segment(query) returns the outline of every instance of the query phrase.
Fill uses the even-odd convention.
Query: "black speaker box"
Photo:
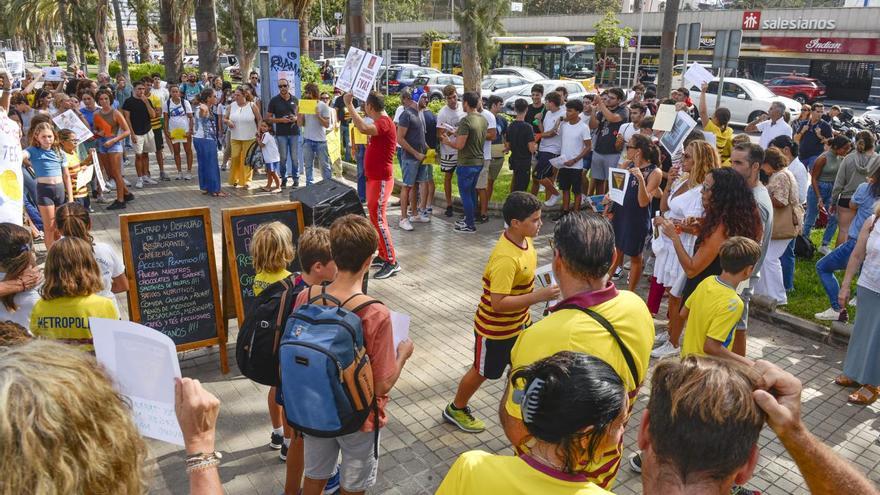
[[[290,194],[290,201],[299,201],[302,205],[305,226],[315,225],[329,228],[335,219],[350,214],[365,215],[363,207],[355,190],[342,182],[331,178],[308,186],[292,190]]]

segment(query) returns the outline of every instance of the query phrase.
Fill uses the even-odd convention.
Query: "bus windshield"
[[[574,79],[587,79],[593,77],[595,50],[594,45],[590,43],[565,41],[565,39],[544,40],[519,39],[499,42],[497,54],[490,63],[490,68],[509,66],[529,68],[542,72],[552,79],[563,77]],[[431,65],[445,73],[461,74],[461,64],[460,43],[445,41],[435,41],[432,50]]]
[[[595,51],[593,46],[589,45],[574,45],[565,47],[565,52],[561,74],[562,76],[570,78],[589,78],[594,76],[594,57]]]

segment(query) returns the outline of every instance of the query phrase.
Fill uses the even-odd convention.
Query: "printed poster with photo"
[[[344,92],[350,92],[357,98],[362,101],[366,99],[372,89],[375,80],[382,63],[383,58],[354,47],[350,47],[342,68],[334,86]]]
[[[686,111],[678,111],[671,129],[664,133],[660,140],[661,145],[672,155],[682,146],[683,142],[686,138],[696,126],[696,122]]]
[[[630,170],[619,168],[610,168],[609,171],[610,178],[609,183],[609,195],[612,201],[620,205],[623,205],[626,192],[626,187],[629,181]]]

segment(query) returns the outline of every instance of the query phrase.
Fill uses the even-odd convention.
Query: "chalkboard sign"
[[[222,213],[224,248],[224,300],[227,318],[236,317],[240,326],[244,320],[244,310],[254,296],[253,281],[256,275],[250,250],[250,245],[253,234],[261,224],[278,221],[289,227],[293,235],[294,247],[298,243],[298,239],[304,228],[302,208],[300,202],[285,202],[265,205],[223,209]],[[299,271],[298,261],[294,260],[288,268],[290,272]],[[230,307],[234,307],[235,313],[231,314]]]
[[[120,215],[124,259],[131,289],[128,293],[131,320],[162,332],[174,341],[179,351],[214,345],[219,345],[222,371],[228,372],[225,328],[221,313],[210,212],[210,208],[195,208]]]

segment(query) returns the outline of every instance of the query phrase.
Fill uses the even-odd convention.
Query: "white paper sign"
[[[5,112],[0,112],[0,223],[11,223],[21,226],[23,221],[24,206],[23,199],[24,191],[22,165],[21,128],[17,123],[9,118]]]
[[[684,77],[690,83],[698,88],[701,88],[702,84],[711,82],[714,78],[714,77],[705,67],[695,61],[689,67],[687,71],[685,72]]]
[[[47,82],[58,82],[63,80],[63,72],[62,68],[58,67],[47,67],[43,69],[43,80]]]
[[[175,378],[181,377],[175,344],[169,337],[160,332],[133,322],[90,317],[89,322],[94,342],[96,358],[104,367],[113,380],[117,391],[131,401],[133,419],[141,435],[179,445],[184,445],[183,438],[175,413]]]
[[[713,146],[717,146],[717,137],[713,132],[703,131],[702,130],[705,140],[708,142]]]
[[[92,138],[93,134],[86,124],[84,124],[77,114],[72,110],[68,110],[53,118],[53,122],[61,129],[67,129],[73,131],[80,143],[84,142]]]
[[[6,67],[15,79],[23,77],[25,68],[24,54],[20,51],[7,51],[3,53],[5,54]]]
[[[612,200],[619,205],[623,205],[630,174],[629,169],[615,168],[609,168],[609,195]]]
[[[411,317],[406,314],[390,311],[393,337],[393,343],[395,351],[396,352],[398,345],[409,337],[409,329],[411,321]]]
[[[350,92],[358,73],[361,64],[366,52],[355,47],[350,47],[345,59],[342,70],[340,72],[334,86],[345,92]]]
[[[671,130],[674,123],[676,113],[674,105],[664,104],[660,104],[658,109],[652,129],[654,130],[667,131]]]
[[[81,189],[86,187],[91,181],[94,175],[95,165],[89,165],[82,168],[78,171],[76,179],[76,183],[74,189]]]
[[[549,162],[553,167],[558,168],[562,168],[567,160],[564,156],[561,155],[550,159]]]
[[[92,158],[92,162],[94,166],[94,174],[96,178],[99,187],[99,191],[104,192],[110,191],[106,185],[98,158],[97,151],[95,148],[90,149],[90,154]]]
[[[335,84],[336,87],[345,92],[350,92],[357,98],[362,101],[366,100],[381,67],[383,58],[373,54],[354,47],[350,47],[339,75]]]
[[[679,149],[686,138],[695,127],[696,123],[686,111],[680,111],[676,114],[674,123],[671,130],[663,134],[660,139],[660,143],[665,147],[670,154],[674,154]]]

